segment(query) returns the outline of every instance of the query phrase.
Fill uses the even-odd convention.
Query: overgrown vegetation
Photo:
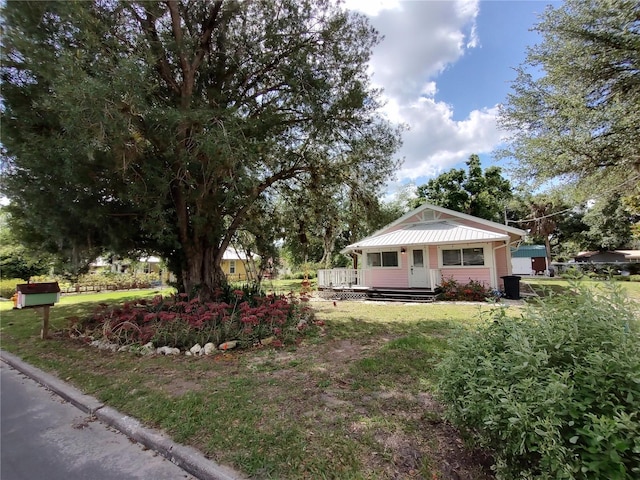
[[[308,298],[303,295],[266,295],[254,286],[246,285],[239,289],[217,289],[213,302],[201,302],[197,296],[190,298],[185,293],[166,297],[158,295],[150,300],[144,298],[115,306],[101,304],[91,316],[72,323],[71,332],[88,339],[100,339],[116,345],[143,345],[150,341],[156,346],[166,346],[186,350],[197,344],[203,345],[210,342],[216,345],[236,339],[241,347],[250,347],[268,338],[273,347],[293,344],[299,340],[301,331],[315,327],[312,311],[307,306]]]
[[[600,292],[573,281],[570,295],[551,295],[525,310],[520,318],[509,318],[501,308],[491,311],[487,322],[471,332],[462,332],[440,367],[439,392],[448,407],[447,416],[478,444],[494,451],[497,476],[502,479],[591,479],[595,478],[622,479],[638,478],[640,470],[640,336],[637,319],[633,312],[638,309],[612,284]]]

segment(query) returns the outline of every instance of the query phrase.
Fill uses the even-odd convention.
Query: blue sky
[[[491,153],[506,135],[496,126],[497,106],[505,100],[515,76],[514,68],[524,61],[527,47],[539,42],[539,34],[530,31],[548,4],[558,6],[560,2],[543,1],[415,0],[345,0],[346,7],[366,14],[372,23],[385,38],[375,50],[370,65],[373,83],[384,88],[385,113],[390,120],[407,124],[410,130],[404,134],[404,144],[399,154],[404,160],[395,180],[389,186],[389,191],[411,182],[420,185],[437,175],[452,168],[460,168],[472,153],[480,154],[485,166],[494,162]],[[505,168],[509,165],[504,161],[496,164]]]

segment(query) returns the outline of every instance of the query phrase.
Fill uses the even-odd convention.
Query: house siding
[[[406,265],[402,268],[372,268],[364,270],[365,280],[365,285],[372,287],[408,288],[408,271]]]
[[[492,246],[494,249],[494,253],[496,272],[496,281],[497,283],[492,286],[496,286],[499,284],[503,284],[501,277],[504,276],[511,275],[512,272],[510,262],[511,260],[509,252],[509,247],[503,244],[494,242]]]
[[[487,267],[483,267],[481,268],[442,268],[441,271],[442,280],[447,280],[452,279],[459,283],[464,284],[469,283],[470,280],[477,281],[488,287],[491,286],[491,269]]]

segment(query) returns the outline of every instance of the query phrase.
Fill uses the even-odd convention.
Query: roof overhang
[[[441,221],[437,222],[431,222],[411,224],[394,231],[385,234],[371,236],[345,247],[341,253],[347,253],[357,249],[388,248],[416,245],[434,245],[480,243],[511,240],[511,236],[507,232],[500,233],[467,226],[448,221]]]

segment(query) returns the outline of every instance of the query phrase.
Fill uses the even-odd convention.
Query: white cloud
[[[453,119],[451,107],[445,103],[422,97],[417,103],[399,108],[399,115],[410,125],[410,130],[404,134],[404,144],[400,152],[405,161],[398,173],[399,180],[408,179],[414,180],[419,177],[434,176],[458,163],[466,161],[470,154],[475,153],[479,154],[491,152],[504,136],[496,124],[497,107],[472,111],[466,119],[459,121]]]
[[[461,58],[468,49],[479,47],[480,42],[476,33],[476,19],[479,12],[479,0],[441,1],[383,1],[347,0],[346,7],[368,14],[372,24],[385,38],[374,51],[370,66],[374,85],[383,87],[386,104],[383,111],[391,121],[405,124],[410,128],[404,135],[404,144],[399,154],[405,161],[397,176],[399,181],[414,180],[420,177],[433,176],[467,159],[471,153],[487,153],[493,150],[503,137],[496,124],[497,108],[493,105],[469,112],[461,112],[467,117],[462,120],[454,120],[454,106],[436,100],[438,75]]]

